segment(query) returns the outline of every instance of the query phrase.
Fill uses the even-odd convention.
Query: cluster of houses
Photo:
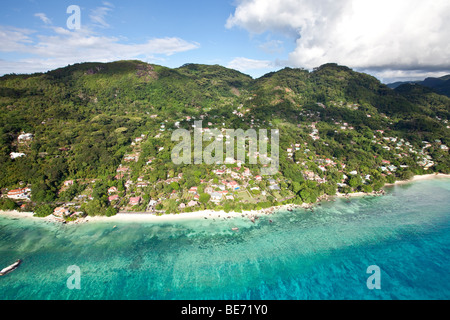
[[[232,188],[240,188],[235,181],[233,183],[224,180],[219,184],[213,184],[205,188],[204,191],[205,193],[210,195],[210,201],[217,203],[226,200],[234,200],[234,197],[230,192],[227,188],[233,190],[238,190]],[[198,201],[200,198],[197,187],[192,187],[189,191],[189,193],[194,195],[194,201]]]
[[[442,143],[443,142],[439,139],[437,139],[433,142],[438,145],[439,145],[440,150],[444,151],[448,151],[449,149],[449,147]],[[423,141],[421,142],[425,145],[424,146],[422,150],[424,153],[425,149],[432,147],[431,146],[433,145],[427,141]]]
[[[426,154],[426,149],[432,146],[428,142],[424,141],[424,146],[421,152],[414,149],[411,143],[401,138],[389,136],[384,136],[385,133],[384,130],[377,130],[377,135],[374,136],[372,142],[379,145],[387,151],[397,151],[396,155],[399,159],[411,157],[409,156],[414,155],[419,155],[418,161],[418,165],[423,167],[427,170],[434,165],[431,156]],[[383,174],[391,175],[399,169],[397,166],[392,165],[390,161],[386,160],[382,160],[382,164],[379,168]],[[403,169],[408,168],[408,165],[399,165]]]
[[[347,108],[351,110],[358,110],[360,106],[359,104],[353,103],[344,103],[344,101],[337,101],[339,102],[334,101],[330,101],[330,105],[331,104],[336,107],[341,107]]]
[[[299,151],[301,148],[301,144],[300,144],[297,143],[292,146],[286,149],[287,154],[289,158],[292,158],[293,156],[295,151]],[[307,145],[306,143],[305,145]]]
[[[237,116],[242,118],[243,116],[244,118],[244,114],[243,113],[236,110],[234,110],[233,113],[234,115],[238,115]]]
[[[221,176],[226,175],[230,175],[232,179],[236,179],[241,180],[249,179],[253,176],[248,168],[242,168],[239,164],[238,166],[233,168],[234,169],[229,168],[225,168],[214,170],[213,171],[216,175]]]
[[[117,195],[118,190],[117,187],[110,187],[108,190],[108,196],[109,194],[108,200],[111,204],[112,203],[116,202],[120,200],[118,193]]]
[[[19,144],[25,144],[32,141],[34,137],[34,135],[30,133],[26,133],[22,132],[18,137],[17,140]],[[10,158],[14,160],[19,158],[26,157],[26,154],[22,152],[11,152],[10,154]]]
[[[397,171],[398,168],[396,166],[392,165],[390,161],[386,160],[382,160],[382,166],[380,166],[380,170],[385,173],[389,175],[390,175]],[[406,167],[408,166],[404,166],[402,167]]]
[[[133,142],[132,141],[131,145],[134,146],[140,143],[144,140],[146,136],[143,134],[139,137],[135,138]]]
[[[117,169],[116,171],[117,175],[116,174],[115,179],[119,180],[125,177],[126,174],[130,172],[130,169],[131,168],[120,165]]]
[[[84,212],[78,211],[72,211],[67,207],[58,207],[54,209],[53,216],[62,219],[69,217],[80,217],[84,215]]]
[[[336,121],[338,122],[334,122],[336,123],[334,124],[339,126],[341,130],[354,130],[354,127],[349,125],[347,122],[343,122],[343,123]]]
[[[310,135],[311,138],[315,141],[320,139],[319,135],[319,131],[316,127],[317,123],[313,122],[309,127],[312,129],[312,133]]]
[[[234,196],[229,192],[235,191],[240,189],[239,184],[235,181],[231,181],[223,180],[216,184],[212,184],[204,189],[204,193],[211,195],[210,201],[217,203],[226,200],[234,200]],[[200,198],[198,191],[198,187],[193,187],[189,189],[188,193],[194,196],[194,201],[198,201]]]
[[[199,204],[198,201],[193,200],[189,201],[186,205],[185,203],[181,203],[179,206],[180,209],[183,209],[187,207],[194,207],[198,205]]]
[[[118,194],[117,193],[118,191],[116,187],[112,187],[108,189],[108,201],[112,204],[117,204],[120,200],[120,198]],[[139,205],[142,203],[143,198],[139,196],[135,197],[130,197],[129,200],[129,204],[131,207]]]
[[[125,155],[123,161],[126,162],[138,162],[140,154],[139,153],[135,153],[133,154],[129,154]]]
[[[305,170],[304,175],[305,180],[315,181],[319,183],[320,184],[326,183],[327,181],[326,177],[322,178],[319,175],[312,171],[306,171]]]
[[[133,148],[133,152],[125,155],[122,162],[127,163],[138,162],[141,154],[139,150],[139,145],[146,139],[146,135],[142,134],[141,136],[135,138],[131,144]],[[118,180],[125,178],[128,178],[124,185],[127,190],[134,184],[129,178],[131,173],[131,169],[128,165],[120,164],[116,170],[116,174],[115,179]],[[112,204],[118,204],[121,199],[118,194],[118,190],[115,186],[108,189],[108,201]],[[131,196],[128,200],[128,205],[131,207],[137,206],[142,204],[144,199],[140,196]],[[149,183],[145,181],[143,177],[139,177],[137,180],[136,187],[140,189],[148,187]],[[151,158],[146,162],[146,166],[150,166],[155,159]],[[161,124],[161,128],[165,128],[165,124]],[[157,115],[152,115],[152,118],[157,118]]]

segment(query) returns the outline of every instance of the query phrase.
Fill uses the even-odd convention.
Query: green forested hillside
[[[237,71],[218,66],[189,64],[175,69],[133,61],[121,61],[112,63],[89,63],[73,65],[43,74],[25,75],[8,75],[0,78],[0,188],[5,196],[11,189],[31,186],[31,201],[13,201],[3,199],[1,205],[8,208],[24,203],[26,208],[49,213],[54,206],[75,203],[76,209],[88,214],[112,214],[118,210],[145,210],[152,199],[158,212],[187,211],[210,207],[238,210],[268,206],[285,202],[313,202],[322,195],[346,192],[379,190],[385,183],[429,172],[450,172],[450,162],[446,146],[450,144],[449,124],[450,98],[418,86],[405,85],[393,90],[372,77],[335,64],[323,65],[312,72],[288,68],[254,79]],[[203,127],[222,129],[280,129],[280,171],[271,182],[266,177],[255,179],[260,173],[259,165],[245,165],[240,172],[235,165],[213,166],[173,165],[169,154],[175,144],[171,139],[171,131],[179,127],[192,130],[193,120],[203,120]],[[227,182],[239,181],[240,190],[231,189],[227,197],[214,203],[209,201]],[[117,187],[117,197],[112,201],[107,188]],[[220,177],[214,171],[221,168],[229,171]],[[137,205],[129,205],[130,198],[141,198]],[[32,134],[32,139],[20,139],[26,133]],[[198,187],[197,191],[189,193],[190,187]],[[249,169],[249,175],[242,174],[245,167]],[[120,167],[129,169],[120,175]],[[187,206],[191,201],[196,201],[197,205]]]

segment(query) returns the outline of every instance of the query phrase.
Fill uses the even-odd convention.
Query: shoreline
[[[417,175],[412,178],[408,180],[405,180],[397,181],[394,183],[386,183],[381,190],[382,191],[374,191],[371,193],[360,192],[347,194],[338,193],[334,196],[330,196],[332,197],[343,198],[348,198],[368,196],[381,196],[385,194],[385,190],[383,190],[387,187],[391,187],[399,185],[403,185],[419,181],[436,179],[445,178],[450,178],[450,174],[434,173],[435,174]]]
[[[409,180],[401,181],[397,181],[392,184],[386,184],[383,188],[381,192],[366,193],[362,192],[347,194],[338,193],[334,196],[326,196],[314,204],[305,204],[299,205],[290,204],[264,209],[239,212],[231,212],[208,210],[176,214],[167,214],[160,216],[148,213],[119,213],[112,217],[98,216],[81,218],[74,222],[68,222],[67,225],[76,225],[91,222],[171,222],[184,220],[213,219],[228,219],[241,217],[250,219],[253,223],[260,216],[273,214],[279,211],[291,211],[298,208],[309,209],[323,201],[331,201],[335,198],[347,198],[370,196],[379,196],[384,194],[384,188],[393,186],[406,184],[423,180],[429,180],[439,178],[450,178],[450,174],[430,174],[426,175],[418,175]],[[34,212],[4,211],[0,210],[0,216],[4,216],[15,219],[30,219],[61,224],[61,221],[52,215],[44,218],[34,217]]]
[[[187,220],[226,220],[236,218],[245,218],[255,222],[260,216],[273,214],[279,211],[293,210],[299,208],[309,209],[312,205],[307,204],[299,205],[290,204],[281,206],[266,208],[266,209],[236,212],[231,211],[227,213],[223,210],[218,211],[212,210],[205,210],[186,213],[174,214],[166,214],[159,216],[148,213],[119,213],[114,216],[110,217],[96,216],[98,217],[87,217],[80,220],[84,220],[78,223],[95,222],[171,222]]]
[[[209,219],[218,220],[225,220],[235,218],[246,218],[254,222],[261,216],[274,214],[279,211],[293,210],[297,208],[310,209],[313,205],[306,204],[300,205],[288,204],[285,205],[258,210],[245,211],[239,212],[231,212],[208,210],[198,211],[187,213],[158,215],[147,213],[119,213],[111,217],[101,216],[87,217],[78,219],[77,221],[64,223],[67,225],[77,225],[86,223],[115,222],[146,222],[150,223],[155,222],[173,222],[187,220],[205,220]],[[44,222],[62,224],[62,221],[51,215],[44,218],[34,217],[34,212],[4,211],[0,211],[0,216],[4,216],[13,219],[27,219]]]
[[[409,180],[397,181],[395,183],[387,184],[386,183],[384,187],[391,187],[393,186],[406,184],[418,181],[435,179],[444,178],[450,178],[450,174],[434,173],[435,174],[417,175],[413,177],[413,178]]]

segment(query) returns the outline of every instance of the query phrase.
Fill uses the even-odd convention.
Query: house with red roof
[[[114,186],[108,189],[108,193],[110,194],[118,192],[118,191],[117,187]]]
[[[192,194],[196,194],[198,190],[198,187],[191,187],[188,192]]]
[[[129,203],[131,206],[135,206],[140,204],[142,200],[142,198],[140,197],[131,197]]]
[[[7,196],[9,199],[20,200],[28,200],[30,197],[31,189],[29,188],[22,188],[18,189],[12,190],[8,192]]]
[[[119,199],[119,195],[115,195],[108,197],[109,202],[118,201]]]

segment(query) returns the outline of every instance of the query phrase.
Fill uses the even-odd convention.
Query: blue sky
[[[450,73],[450,23],[450,0],[425,1],[421,0],[335,0],[168,0],[164,1],[116,0],[105,1],[101,0],[80,1],[70,0],[3,0],[0,15],[0,74],[42,72],[75,63],[91,61],[105,62],[123,59],[137,59],[170,67],[178,67],[186,63],[218,64],[239,70],[254,77],[289,66],[311,69],[324,63],[335,62],[373,75],[384,81],[420,79],[429,76],[438,76]],[[66,12],[69,5],[78,5],[81,10],[81,30],[68,30],[67,20],[71,16]]]

